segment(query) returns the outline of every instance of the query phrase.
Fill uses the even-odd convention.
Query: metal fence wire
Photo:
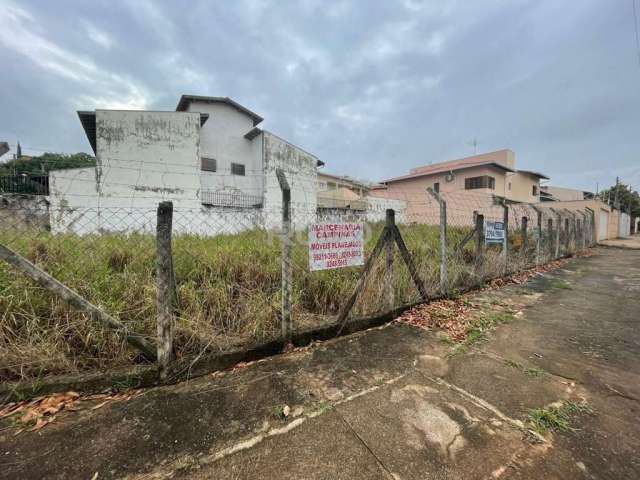
[[[336,333],[358,319],[387,315],[403,307],[477,286],[491,279],[570,255],[595,243],[592,210],[558,210],[540,203],[535,205],[511,203],[497,197],[469,192],[438,193],[431,191],[407,198],[405,209],[379,209],[374,215],[359,208],[320,208],[311,210],[303,198],[292,199],[285,181],[281,201],[269,206],[228,196],[208,199],[218,206],[204,205],[199,209],[171,208],[169,248],[159,248],[167,227],[158,228],[160,209],[132,206],[124,208],[87,207],[74,209],[64,220],[56,217],[41,196],[26,202],[24,196],[0,197],[0,252],[3,260],[0,265],[0,380],[9,381],[50,374],[97,370],[125,366],[149,360],[149,354],[130,346],[132,333],[152,345],[169,345],[169,351],[157,353],[162,364],[276,340],[289,341],[301,332],[329,328]],[[318,223],[340,224],[354,222],[363,226],[364,260],[359,266],[311,272],[309,252],[310,225]],[[105,315],[103,317],[52,287],[50,281],[58,282]],[[488,234],[504,226],[505,241],[497,241]],[[172,328],[162,330],[157,322],[168,314]],[[33,265],[37,274],[23,265]]]

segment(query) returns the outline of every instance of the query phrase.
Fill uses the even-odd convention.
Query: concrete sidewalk
[[[41,431],[14,436],[10,426],[0,424],[0,478],[214,478],[405,479],[542,478],[547,479],[640,478],[640,424],[639,419],[640,375],[640,251],[598,248],[594,256],[572,260],[566,269],[535,278],[528,284],[480,293],[474,301],[503,306],[516,312],[516,321],[502,325],[487,339],[464,352],[442,341],[435,332],[426,332],[400,323],[320,344],[222,374],[213,375],[175,386],[151,389],[127,402],[109,404],[100,409],[66,413]],[[572,417],[572,430],[546,434],[543,442],[528,431],[527,416],[531,409],[545,407],[559,401],[586,402],[593,411]]]
[[[635,235],[628,237],[609,240],[604,240],[599,242],[599,244],[605,246],[623,248],[636,249],[640,250],[640,235],[636,234]]]

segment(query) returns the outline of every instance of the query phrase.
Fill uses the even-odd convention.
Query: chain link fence
[[[62,373],[111,369],[156,360],[143,349],[127,345],[158,345],[158,359],[166,367],[175,359],[191,359],[273,341],[289,341],[304,333],[321,330],[337,333],[360,319],[389,316],[412,304],[473,288],[490,280],[570,255],[594,244],[594,218],[592,210],[558,210],[540,203],[535,205],[511,203],[497,197],[465,191],[446,193],[427,192],[405,199],[406,208],[368,213],[360,209],[342,208],[319,209],[311,215],[305,202],[292,202],[283,183],[281,205],[266,208],[258,202],[196,209],[172,208],[170,218],[159,227],[160,208],[75,208],[66,221],[51,218],[55,213],[16,202],[2,204],[0,211],[0,278],[0,379],[9,381]],[[309,246],[310,224],[361,224],[364,256],[362,266],[312,271]],[[54,280],[104,314],[99,316],[89,307],[50,285]],[[20,259],[37,268],[30,271]],[[266,227],[276,219],[277,228]]]

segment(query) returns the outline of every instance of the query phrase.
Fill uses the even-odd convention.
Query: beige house
[[[515,155],[513,151],[506,149],[497,151],[414,168],[406,175],[383,181],[384,188],[373,190],[371,195],[405,199],[409,205],[409,216],[419,216],[431,213],[427,191],[429,187],[460,204],[461,214],[471,215],[475,206],[479,208],[490,207],[494,195],[516,202],[533,203],[540,202],[540,181],[549,177],[533,171],[516,169]]]
[[[367,205],[365,197],[372,186],[345,176],[339,176],[321,172],[318,172],[317,179],[317,202],[318,208],[322,208],[343,209],[348,208],[352,210],[366,210]]]

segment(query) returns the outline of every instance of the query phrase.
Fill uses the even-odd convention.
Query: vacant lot
[[[174,237],[174,261],[178,295],[176,351],[179,356],[194,355],[205,350],[214,351],[267,340],[278,335],[281,304],[281,246],[279,236],[265,231],[255,230],[239,234],[210,237],[183,235]],[[126,346],[118,336],[89,321],[85,315],[68,306],[2,262],[0,271],[0,381],[130,365],[139,360],[136,352]],[[83,236],[19,230],[0,231],[0,242],[17,251],[98,306],[136,331],[153,338],[156,330],[155,237],[148,234],[108,234]],[[309,273],[306,237],[303,232],[297,236],[293,254],[294,286],[292,290],[295,328],[306,328],[325,324],[333,320],[355,287],[360,268],[351,268]],[[455,249],[471,228],[453,227],[449,229],[449,275],[452,288],[464,288],[500,274],[501,270],[497,247],[486,249],[482,264],[475,257],[473,240],[459,251]],[[439,231],[437,226],[407,225],[400,228],[428,294],[435,297],[439,290]],[[375,263],[371,276],[352,313],[356,317],[373,315],[386,309],[385,259],[383,254]],[[396,249],[394,276],[395,306],[414,302],[420,298]],[[524,256],[515,235],[512,240],[511,268],[516,269],[533,260],[531,250]],[[366,251],[371,251],[382,229],[382,224],[369,224]]]

